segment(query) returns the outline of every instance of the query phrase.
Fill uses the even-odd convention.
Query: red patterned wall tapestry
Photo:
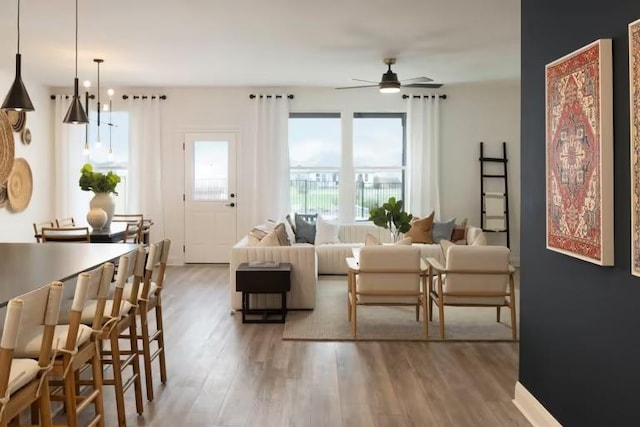
[[[574,257],[601,265],[613,265],[613,160],[611,39],[601,39],[547,65],[546,72],[546,193],[547,248]]]
[[[631,259],[631,271],[633,275],[640,276],[640,164],[640,19],[629,25],[629,63],[630,85],[630,115],[631,179]]]

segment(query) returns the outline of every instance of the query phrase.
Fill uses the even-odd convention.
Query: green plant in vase
[[[87,191],[91,191],[95,194],[90,203],[91,210],[87,215],[87,220],[93,229],[98,229],[109,228],[115,209],[115,202],[110,194],[118,195],[116,188],[121,179],[118,175],[111,171],[106,174],[94,171],[92,166],[87,163],[82,167],[79,182],[80,190]]]
[[[375,225],[390,230],[394,242],[397,241],[402,233],[406,233],[411,227],[410,222],[413,217],[413,215],[404,211],[404,204],[402,200],[398,200],[394,197],[390,197],[387,202],[380,207],[376,205],[369,210],[370,217],[369,218]]]

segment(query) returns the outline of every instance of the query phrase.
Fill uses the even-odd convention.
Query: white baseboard
[[[515,386],[515,396],[512,402],[520,411],[531,424],[535,427],[563,427],[526,388],[518,381]]]

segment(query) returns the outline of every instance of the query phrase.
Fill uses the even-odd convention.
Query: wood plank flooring
[[[228,266],[193,265],[168,268],[163,302],[165,318],[168,371],[168,384],[163,386],[156,371],[154,402],[145,402],[144,416],[136,415],[132,389],[127,394],[128,425],[133,426],[402,426],[530,426],[511,401],[517,376],[518,345],[513,343],[309,342],[281,341],[283,325],[242,324],[240,314],[229,315]],[[113,387],[105,387],[106,426],[117,426]]]

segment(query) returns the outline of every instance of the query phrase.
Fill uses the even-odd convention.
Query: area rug
[[[316,292],[316,308],[311,311],[288,311],[283,334],[283,340],[313,340],[346,341],[354,340],[350,330],[350,324],[347,317],[347,285],[345,276],[320,276]],[[445,341],[511,341],[510,313],[508,308],[502,308],[501,323],[496,322],[496,309],[492,307],[483,308],[467,307],[445,307]],[[405,307],[358,306],[358,331],[356,340],[422,341],[422,322],[415,321],[415,307]],[[429,341],[440,341],[438,314],[436,310],[429,326]]]

